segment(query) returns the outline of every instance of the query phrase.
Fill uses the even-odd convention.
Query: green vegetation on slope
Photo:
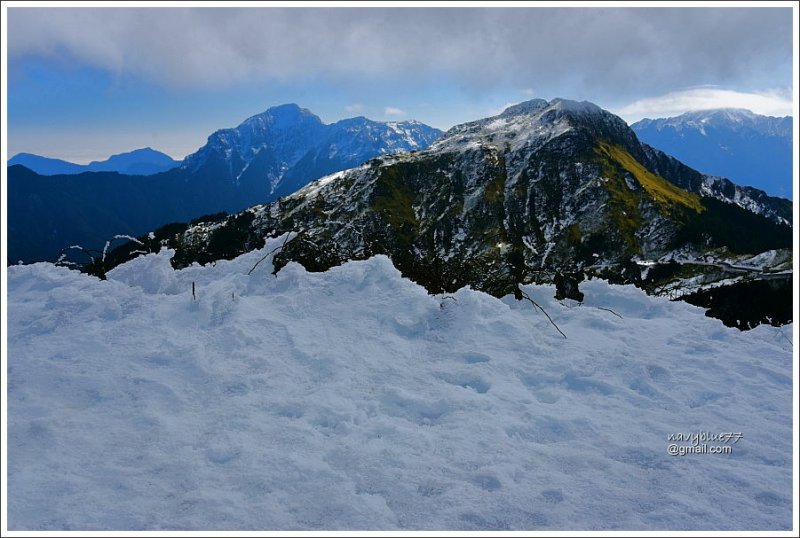
[[[406,247],[410,247],[419,226],[413,207],[416,195],[404,179],[406,175],[405,165],[397,164],[388,167],[383,170],[377,180],[374,191],[374,195],[371,205],[371,209],[384,217],[397,236],[398,240]]]
[[[640,206],[641,194],[630,189],[626,183],[618,165],[606,152],[596,149],[595,151],[599,157],[603,175],[605,179],[603,186],[609,193],[610,197],[608,204],[611,221],[615,231],[633,252],[638,252],[639,248],[636,233],[641,226],[642,220]]]
[[[618,145],[614,145],[601,141],[595,151],[599,155],[604,166],[604,173],[610,176],[616,175],[613,170],[618,166],[629,172],[659,206],[664,214],[668,214],[670,209],[682,206],[689,208],[698,213],[702,212],[704,208],[698,195],[691,193],[676,186],[665,179],[650,172],[623,148]]]

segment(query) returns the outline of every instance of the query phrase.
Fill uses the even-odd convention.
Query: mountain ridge
[[[266,177],[269,187],[265,196],[289,194],[304,184],[311,176],[320,177],[329,173],[354,166],[373,156],[402,151],[412,151],[426,147],[442,133],[438,130],[415,120],[403,122],[378,122],[362,116],[343,119],[327,125],[309,110],[294,103],[289,103],[270,108],[246,119],[236,127],[217,130],[209,136],[206,144],[185,158],[180,167],[195,174],[210,170],[222,175],[222,180],[247,183]]]
[[[690,111],[676,116],[657,118],[644,118],[634,123],[644,126],[655,125],[659,130],[667,127],[684,128],[697,128],[705,125],[728,124],[752,128],[763,134],[769,134],[787,136],[791,134],[791,116],[774,116],[758,114],[746,108],[726,107]]]
[[[88,172],[115,172],[130,175],[151,175],[169,170],[178,166],[181,161],[176,161],[166,154],[148,147],[112,155],[103,161],[92,161],[85,165],[70,162],[64,160],[45,157],[29,153],[18,153],[8,161],[7,166],[21,165],[41,175],[73,175]]]
[[[792,116],[776,117],[759,115],[745,109],[722,108],[690,112],[670,118],[644,119],[630,125],[642,141],[667,153],[698,170],[713,176],[725,177],[742,185],[751,186],[765,191],[772,196],[792,197]]]

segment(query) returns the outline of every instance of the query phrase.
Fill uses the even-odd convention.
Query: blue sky
[[[295,101],[330,122],[360,114],[376,120],[416,119],[440,128],[495,114],[508,105],[535,97],[590,100],[632,122],[643,117],[661,117],[712,106],[737,106],[772,115],[792,114],[792,11],[788,8],[666,8],[456,8],[442,9],[338,8],[279,9],[275,8],[8,8],[8,85],[8,156],[24,151],[83,163],[147,145],[180,158],[197,149],[214,130],[231,126],[274,105]]]

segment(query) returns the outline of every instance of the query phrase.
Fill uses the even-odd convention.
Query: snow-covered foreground
[[[465,288],[449,297],[435,296],[400,276],[387,258],[379,257],[312,275],[293,263],[273,277],[268,259],[247,276],[246,272],[280,240],[235,260],[173,272],[165,254],[139,258],[112,271],[107,282],[46,264],[9,268],[8,403],[8,528],[13,529],[791,529],[791,330],[763,326],[745,333],[730,329],[690,305],[649,297],[635,289],[593,281],[582,284],[586,305],[557,303],[550,287],[526,287],[568,336],[565,340],[530,302],[494,298]],[[709,446],[731,446],[731,454],[667,454],[674,433],[743,433],[740,440],[704,442]]]

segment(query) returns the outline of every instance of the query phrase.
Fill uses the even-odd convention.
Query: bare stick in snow
[[[107,252],[111,244],[116,240],[121,239],[125,239],[136,243],[140,245],[144,245],[141,241],[134,237],[127,235],[119,234],[114,236],[111,240],[106,241],[104,248],[102,252],[102,257],[101,261],[105,263]]]
[[[62,249],[61,254],[57,263],[70,263],[73,265],[79,265],[75,263],[66,260],[66,251],[74,249],[82,252],[91,259],[91,262],[89,263],[94,264],[96,258],[90,253],[98,253],[98,251],[91,249],[87,249],[79,245],[73,245]]]
[[[777,333],[781,336],[792,346],[793,346],[793,342],[785,335],[780,327],[778,327]]]
[[[549,315],[544,309],[522,290],[518,288],[520,292],[521,296],[529,301],[535,306],[541,310],[551,323],[562,336],[566,339],[567,337],[555,323]]]
[[[249,275],[255,270],[258,265],[262,262],[271,254],[284,247],[288,241],[292,233],[287,233],[286,237],[283,243],[279,246],[273,249],[256,262],[254,266],[246,274]],[[297,237],[298,233],[294,236]]]
[[[596,308],[606,311],[607,311],[620,318],[621,319],[625,319],[621,315],[611,309],[597,306],[593,307]]]

